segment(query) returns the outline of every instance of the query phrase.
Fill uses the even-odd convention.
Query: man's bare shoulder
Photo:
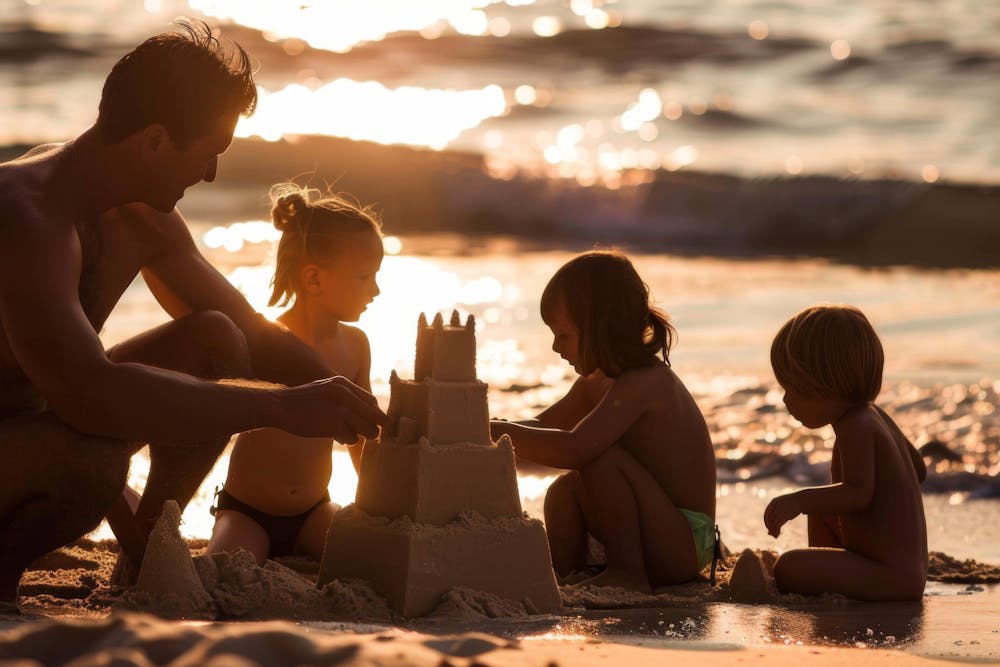
[[[47,144],[32,149],[23,155],[11,161],[0,163],[0,219],[3,223],[0,232],[6,235],[23,228],[27,229],[34,228],[46,219],[45,211],[45,188],[54,163],[60,152],[62,144]]]

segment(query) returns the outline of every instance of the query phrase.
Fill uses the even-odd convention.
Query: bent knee
[[[225,314],[219,311],[211,310],[204,310],[191,314],[184,318],[185,325],[191,328],[192,333],[202,342],[209,345],[245,345],[245,337],[237,325]]]
[[[611,475],[622,476],[623,451],[617,445],[612,445],[593,459],[589,461],[579,469],[579,480],[585,487],[595,483],[600,483]]]
[[[217,377],[243,377],[248,375],[250,369],[249,350],[246,338],[241,329],[224,313],[212,310],[204,310],[185,317],[185,324],[190,327],[192,336],[199,346],[209,354],[211,367],[210,372]]]
[[[582,489],[582,485],[578,471],[573,471],[560,476],[548,486],[545,496],[544,505],[547,507],[554,503],[559,504],[563,503],[569,500],[577,498]]]

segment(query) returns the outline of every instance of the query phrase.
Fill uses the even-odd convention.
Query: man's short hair
[[[152,124],[162,124],[179,150],[183,150],[194,139],[208,134],[217,122],[228,114],[250,115],[256,106],[257,95],[248,54],[234,41],[230,47],[223,45],[206,23],[177,22],[181,29],[149,38],[118,61],[105,81],[100,102],[97,125],[104,143],[115,143]]]
[[[809,307],[786,322],[776,336],[771,347],[771,363],[777,380],[782,387],[794,390],[806,397],[818,399],[834,397],[854,402],[873,402],[881,390],[884,356],[882,345],[870,322],[858,308],[845,305]]]

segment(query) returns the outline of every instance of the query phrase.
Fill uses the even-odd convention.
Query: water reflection
[[[303,40],[313,47],[338,52],[346,52],[361,43],[380,40],[391,33],[401,31],[442,31],[442,23],[463,34],[480,35],[488,32],[489,22],[483,10],[499,0],[368,0],[341,0],[337,2],[304,3],[297,0],[274,0],[264,3],[235,0],[189,0],[190,7],[212,17],[229,19],[246,26],[266,31],[278,37],[295,37]]]
[[[472,90],[452,90],[428,89],[409,86],[391,89],[375,81],[359,82],[341,78],[313,89],[301,84],[292,84],[279,91],[268,91],[259,87],[257,109],[253,116],[240,118],[236,131],[236,137],[257,136],[274,142],[286,135],[328,135],[388,144],[408,144],[443,149],[466,130],[475,127],[486,119],[503,114],[507,108],[504,91],[495,84]]]

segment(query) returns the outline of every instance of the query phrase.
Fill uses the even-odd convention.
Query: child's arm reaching
[[[576,380],[565,396],[538,414],[535,418],[526,420],[518,420],[516,424],[539,428],[549,428],[565,430],[570,430],[578,424],[590,411],[594,405],[594,401],[589,398],[588,378],[581,378]]]
[[[805,488],[795,492],[777,497],[770,502],[764,513],[764,522],[770,535],[777,537],[783,524],[801,514],[841,514],[862,510],[870,504],[874,490],[874,434],[862,419],[854,418],[845,421],[840,427],[833,455],[840,457],[842,481],[825,486]]]
[[[617,441],[647,408],[650,397],[642,378],[644,371],[634,371],[619,377],[597,405],[577,423],[566,428],[549,428],[499,421],[491,421],[491,432],[494,438],[506,433],[513,441],[517,456],[544,465],[566,469],[578,469],[596,457]],[[539,424],[543,415],[554,422],[571,414],[570,407],[579,407],[575,401],[583,398],[584,384],[581,378],[561,402],[562,406],[554,413],[548,413],[560,403],[539,415]],[[582,392],[570,402],[563,403],[572,397],[575,391]]]

